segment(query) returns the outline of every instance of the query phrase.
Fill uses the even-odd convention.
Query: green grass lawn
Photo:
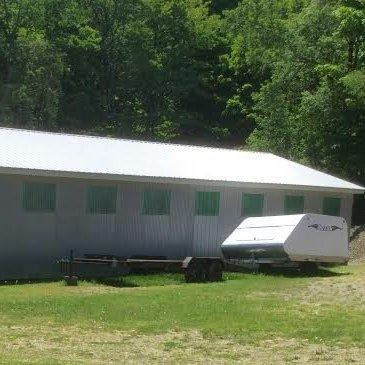
[[[328,363],[365,360],[365,293],[365,264],[332,269],[316,277],[302,277],[280,275],[268,276],[250,273],[246,274],[226,273],[223,282],[202,284],[185,284],[181,275],[173,274],[134,276],[102,282],[81,282],[78,287],[68,287],[59,282],[0,286],[0,363],[93,363],[145,362],[184,363],[210,359],[212,363],[240,362],[258,359],[264,361],[263,354],[275,353],[279,362],[309,360],[325,361],[326,357],[330,356]],[[261,349],[260,355],[254,352]]]

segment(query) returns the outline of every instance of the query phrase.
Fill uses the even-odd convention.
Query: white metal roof
[[[362,193],[365,189],[362,187],[269,153],[264,153],[212,148],[117,139],[22,130],[6,128],[0,128],[0,173],[46,176],[105,179],[116,180],[168,182],[174,183],[209,184],[243,187],[285,188],[307,190],[336,191]]]

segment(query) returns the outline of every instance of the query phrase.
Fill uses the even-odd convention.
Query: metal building
[[[113,254],[122,256],[139,255],[162,255],[171,258],[180,258],[190,255],[219,255],[219,245],[245,217],[308,212],[342,215],[350,225],[353,195],[365,192],[362,187],[268,153],[261,153],[202,147],[167,144],[0,128],[0,279],[50,277],[59,273],[55,261],[74,248],[78,254],[93,253]]]

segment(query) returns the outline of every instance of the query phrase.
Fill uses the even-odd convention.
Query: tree
[[[39,129],[50,129],[54,128],[57,122],[58,111],[61,88],[60,82],[63,72],[63,64],[61,56],[53,48],[47,41],[42,34],[31,32],[21,29],[18,34],[18,38],[16,43],[16,47],[14,67],[15,75],[13,79],[14,85],[12,93],[12,104],[11,108],[12,112],[13,123],[22,126],[33,127]]]
[[[41,13],[41,8],[38,0],[33,2],[26,0],[22,1],[12,0],[1,0],[0,5],[0,91],[0,116],[4,123],[7,124],[12,123],[12,118],[9,114],[11,106],[11,97],[13,89],[14,68],[15,68],[16,47],[19,30],[23,28],[28,28],[36,25],[36,21],[33,15],[40,9],[40,18],[42,18]]]
[[[311,165],[359,180],[364,179],[364,170],[363,166],[364,150],[361,142],[364,137],[363,101],[361,84],[364,65],[362,57],[364,50],[358,17],[364,10],[345,9],[334,2],[327,3],[312,2],[299,13],[288,20],[285,29],[286,37],[285,52],[277,57],[271,78],[254,97],[255,102],[253,115],[258,126],[248,140],[250,148],[267,149]],[[355,20],[348,20],[351,14],[355,16]]]
[[[339,22],[337,31],[339,36],[346,39],[348,50],[348,70],[351,71],[355,70],[359,66],[360,58],[364,59],[364,55],[360,53],[365,37],[365,4],[357,1],[351,6],[339,6],[334,12]]]

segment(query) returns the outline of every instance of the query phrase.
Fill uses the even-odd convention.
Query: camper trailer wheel
[[[203,262],[199,260],[193,260],[188,266],[185,272],[185,276],[186,282],[191,283],[203,282],[206,281],[207,272]]]
[[[312,275],[316,273],[318,268],[317,264],[314,262],[304,262],[300,264],[300,271],[304,274],[308,275]]]
[[[222,266],[221,262],[217,261],[214,261],[210,263],[208,262],[207,276],[207,280],[213,282],[222,280]]]

